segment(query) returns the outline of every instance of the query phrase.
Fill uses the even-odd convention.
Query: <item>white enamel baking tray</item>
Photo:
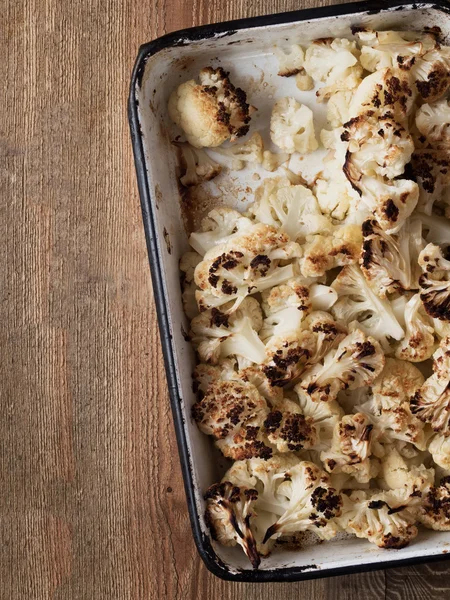
[[[223,578],[244,581],[298,580],[427,561],[444,557],[450,548],[450,534],[423,530],[409,547],[399,550],[381,550],[364,540],[349,538],[320,543],[305,540],[304,546],[296,551],[279,548],[269,557],[263,560],[259,570],[252,570],[245,555],[238,548],[224,548],[213,541],[205,524],[203,494],[209,485],[221,479],[225,465],[213,448],[211,440],[198,430],[190,415],[194,398],[191,375],[194,365],[194,352],[185,337],[188,326],[181,304],[179,258],[188,249],[187,236],[203,214],[214,205],[222,203],[241,209],[251,200],[252,190],[260,184],[253,176],[255,169],[224,173],[198,191],[195,197],[180,192],[177,179],[177,154],[172,142],[177,134],[167,114],[167,102],[170,94],[180,82],[196,77],[200,68],[208,65],[221,66],[230,71],[232,81],[247,91],[250,102],[258,108],[251,124],[251,131],[266,129],[271,108],[276,99],[288,95],[294,96],[314,110],[319,130],[326,122],[315,100],[315,92],[301,92],[296,88],[294,78],[279,78],[272,48],[296,42],[306,47],[312,39],[323,37],[350,37],[352,26],[366,26],[376,29],[421,29],[434,26],[440,27],[444,37],[450,37],[450,6],[442,0],[433,4],[400,4],[392,2],[363,2],[267,16],[206,26],[169,34],[141,47],[132,76],[129,104],[129,118],[150,263],[172,408],[193,534],[200,554],[210,571]],[[320,169],[320,150],[302,162],[301,171],[307,178]],[[273,174],[258,170],[262,178]]]

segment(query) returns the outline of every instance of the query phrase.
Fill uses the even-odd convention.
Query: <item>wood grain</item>
[[[131,68],[139,45],[169,31],[192,25],[316,5],[316,0],[268,0],[265,4],[251,0],[151,0],[145,3],[134,0],[7,0],[2,4],[1,47],[0,172],[2,193],[0,231],[2,264],[0,292],[1,312],[0,528],[0,600],[57,598],[62,600],[187,599],[296,599],[321,600],[450,598],[450,571],[444,564],[294,584],[253,585],[222,582],[208,573],[198,557],[191,536],[166,389],[126,116],[126,98]]]

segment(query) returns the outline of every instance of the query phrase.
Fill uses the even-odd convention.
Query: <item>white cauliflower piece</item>
[[[385,298],[387,293],[404,290],[418,289],[418,281],[420,274],[420,267],[418,267],[418,258],[423,246],[421,222],[415,219],[407,221],[402,229],[395,235],[387,235],[375,219],[367,219],[362,226],[362,231],[364,239],[360,260],[361,269],[370,285],[381,298]]]
[[[426,137],[428,141],[433,143],[438,142],[450,142],[450,106],[446,98],[431,104],[424,103],[416,112],[415,121],[417,128],[422,135]]]
[[[434,435],[429,444],[428,449],[432,457],[434,462],[440,467],[447,470],[450,470],[450,437],[445,435]]]
[[[332,317],[329,313],[318,309],[307,316],[303,323],[303,329],[309,331],[314,337],[314,352],[309,354],[308,364],[311,365],[321,361],[328,352],[339,345],[339,344],[345,337],[347,332],[345,328],[339,325]]]
[[[352,224],[344,225],[334,227],[330,235],[315,234],[306,237],[306,242],[303,247],[303,256],[300,261],[302,275],[309,277],[319,277],[325,274],[329,270],[335,267],[349,265],[357,262],[359,258],[362,241],[361,229],[358,225]]]
[[[233,139],[243,136],[248,132],[252,109],[248,104],[245,92],[239,88],[235,88],[228,78],[229,73],[220,68],[215,69],[208,67],[201,70],[199,75],[200,85],[193,80],[182,83],[170,96],[168,107],[170,117],[184,132],[189,143],[196,148],[209,147],[217,147],[229,138]]]
[[[417,506],[418,500],[414,491],[399,489],[379,492],[375,490],[355,491],[348,495],[343,495],[344,502],[341,516],[336,520],[343,530],[360,538],[365,538],[381,548],[394,549],[399,549],[408,545],[410,541],[417,536],[418,531],[415,525],[417,518]]]
[[[211,180],[221,172],[221,166],[217,163],[201,148],[196,148],[188,143],[178,143],[176,144],[180,151],[181,161],[184,168],[184,174],[180,177],[180,181],[185,187],[189,187],[198,185],[202,182]]]
[[[373,292],[360,269],[355,265],[344,267],[332,284],[332,286],[338,294],[339,299],[332,307],[331,312],[338,321],[347,324],[357,320],[359,328],[381,342],[384,348],[389,348],[388,336],[396,340],[400,340],[404,337],[405,333],[397,319],[388,300],[380,298]]]
[[[224,244],[215,246],[206,253],[203,260],[197,267],[195,271],[195,281],[200,289],[196,293],[196,297],[200,310],[221,306],[233,300],[233,303],[227,312],[233,312],[246,297],[292,279],[294,275],[293,265],[284,262],[301,256],[301,249],[299,245],[291,241],[287,235],[273,227],[261,223],[253,225],[250,229],[241,235],[237,235]]]
[[[327,120],[333,128],[341,127],[343,124],[350,120],[350,106],[353,95],[353,91],[342,90],[333,94],[329,99],[327,106]]]
[[[344,39],[338,39],[326,38],[315,40],[307,50],[305,56],[304,68],[309,75],[316,81],[324,82],[324,86],[317,91],[317,97],[319,102],[326,100],[332,95],[340,91],[346,91],[355,89],[361,81],[362,69],[358,61],[359,53],[355,42]]]
[[[332,229],[332,225],[329,219],[321,214],[316,198],[308,188],[302,185],[292,185],[286,180],[268,179],[255,191],[255,202],[249,207],[248,212],[261,222],[278,228],[289,236],[292,241],[304,240],[307,235]]]
[[[360,329],[356,329],[344,338],[336,349],[329,352],[325,355],[323,365],[317,364],[304,372],[302,379],[302,387],[311,398],[316,401],[328,401],[336,399],[339,391],[346,389],[355,389],[372,383],[382,370],[385,362],[384,355],[379,344],[374,338],[367,337]]]
[[[338,298],[337,294],[335,290],[329,286],[317,283],[310,285],[309,297],[311,301],[312,309],[315,311],[329,311],[332,306],[334,305]]]
[[[218,365],[214,365],[202,363],[196,365],[192,376],[193,382],[193,391],[202,397],[213,383],[219,380],[230,381],[235,380],[240,381],[241,379],[240,375],[235,369],[236,360],[231,359],[223,359]]]
[[[429,103],[434,102],[443,96],[448,90],[450,86],[450,47],[438,45],[415,60],[411,67],[410,72],[415,81],[415,85],[422,99]]]
[[[324,162],[326,168],[315,181],[313,189],[322,213],[329,215],[333,218],[341,221],[345,219],[357,219],[350,222],[361,224],[364,218],[358,219],[361,207],[360,196],[358,192],[354,190],[344,173],[342,168],[343,164],[339,164],[338,160],[325,157]]]
[[[296,277],[283,284],[264,291],[261,296],[262,298],[262,307],[266,316],[280,312],[292,307],[299,312],[302,316],[306,316],[312,309],[311,292],[306,280],[300,277]],[[316,288],[312,286],[311,290]]]
[[[378,474],[378,463],[370,459],[372,453],[371,444],[373,433],[373,426],[367,416],[361,413],[351,415],[345,415],[335,428],[331,448],[321,453],[320,457],[326,470],[331,474],[343,473],[353,475],[358,482],[366,483]]]
[[[279,63],[278,75],[284,77],[289,77],[300,73],[304,73],[303,65],[304,61],[304,53],[302,48],[298,44],[294,44],[290,47],[288,52],[286,52],[281,48],[277,46],[274,49],[274,53]]]
[[[288,153],[273,153],[266,149],[263,153],[262,161],[261,165],[263,169],[272,172],[278,169],[278,168],[289,160],[290,156]]]
[[[311,91],[314,87],[314,80],[309,76],[303,68],[296,76],[296,87],[301,91]]]
[[[273,143],[281,149],[290,154],[297,152],[303,154],[307,154],[314,151],[319,147],[315,135],[312,111],[306,106],[301,104],[291,97],[286,97],[277,101],[272,111],[270,126],[270,135]]]
[[[231,168],[235,170],[240,170],[245,167],[246,163],[259,164],[263,163],[263,153],[264,149],[262,137],[258,132],[254,132],[249,139],[241,143],[237,143],[224,147],[218,147],[213,149],[214,152],[231,159]]]
[[[424,271],[419,280],[420,292],[420,297],[427,313],[430,317],[442,320],[448,322],[450,321],[450,246],[442,248],[433,244],[428,244],[423,250],[419,257],[419,263]]]
[[[198,309],[195,297],[195,292],[197,288],[194,279],[194,273],[196,267],[203,258],[196,252],[187,252],[181,256],[179,266],[182,273],[181,279],[183,308],[186,315],[191,321],[198,313]]]
[[[416,466],[402,456],[394,445],[385,447],[386,451],[384,456],[381,460],[381,467],[379,476],[386,489],[401,489],[405,490],[414,489],[420,490],[422,494],[427,493],[434,482],[435,473],[433,468],[427,469],[423,464]]]
[[[295,465],[284,472],[277,489],[277,496],[283,498],[283,505],[284,511],[277,521],[268,528],[263,541],[286,534],[309,530],[314,532],[323,539],[330,539],[336,535],[337,528],[333,520],[340,515],[342,502],[340,494],[331,486],[329,476],[312,462],[303,461]]]
[[[257,490],[242,486],[238,487],[226,481],[219,484],[213,484],[207,491],[204,497],[206,503],[205,520],[211,532],[212,537],[224,546],[231,546],[240,545],[255,569],[259,566],[261,559],[252,530],[253,521],[257,516],[254,511],[254,505],[258,495]]]
[[[209,212],[208,216],[201,220],[201,230],[192,233],[189,238],[189,243],[196,252],[203,256],[216,245],[222,244],[243,233],[250,230],[253,224],[249,219],[237,211],[228,207],[223,206],[215,208]]]
[[[265,355],[265,347],[258,335],[263,323],[260,305],[255,299],[249,297],[242,302],[237,310],[230,315],[215,308],[202,312],[192,320],[190,336],[193,344],[202,362],[218,364],[220,360],[229,356],[236,356],[242,369],[248,363],[260,363],[264,361]]]
[[[413,34],[409,32],[385,31],[378,32],[370,30],[355,33],[362,45],[360,60],[363,68],[371,72],[388,67],[397,67],[408,70],[410,69],[416,58],[435,46],[435,41],[434,37],[428,34],[423,37],[423,42],[417,34]]]
[[[415,218],[421,221],[422,227],[422,233],[425,240],[436,245],[445,244],[450,240],[450,220],[445,217],[441,217],[434,214],[430,215],[422,213],[416,213]]]
[[[434,329],[429,323],[430,319],[425,315],[421,314],[422,304],[419,294],[415,294],[406,304],[405,311],[406,334],[404,339],[400,343],[395,352],[395,356],[400,359],[415,362],[419,362],[429,359],[433,353],[434,347]]]

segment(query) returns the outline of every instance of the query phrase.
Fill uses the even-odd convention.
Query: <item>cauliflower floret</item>
[[[288,281],[283,284],[262,292],[262,307],[266,316],[272,315],[289,308],[293,308],[299,312],[303,318],[312,310],[312,304],[310,296],[310,290],[306,282],[303,278],[298,277]]]
[[[350,119],[350,106],[353,95],[353,91],[342,90],[332,95],[329,100],[327,106],[327,120],[334,129],[340,127]]]
[[[395,359],[387,358],[384,369],[378,378],[372,383],[372,397],[361,405],[356,408],[372,416],[374,424],[382,442],[391,443],[396,440],[412,443],[420,449],[425,449],[424,427],[418,418],[411,413],[409,401],[423,383],[424,379],[422,374],[413,364]]]
[[[287,334],[271,337],[266,343],[265,351],[267,356],[261,368],[273,387],[282,387],[297,381],[311,355],[314,353],[316,341],[314,335],[310,332],[305,330],[295,334]]]
[[[179,267],[182,273],[181,280],[183,309],[188,319],[193,319],[198,313],[198,309],[195,297],[196,285],[194,279],[194,273],[196,267],[203,258],[196,252],[187,252],[181,256]]]
[[[316,198],[308,188],[302,185],[292,185],[286,180],[268,179],[255,191],[255,202],[249,207],[248,212],[261,222],[279,229],[290,237],[292,241],[303,240],[307,235],[332,229],[332,225],[329,219],[321,214]]]
[[[360,538],[365,538],[382,548],[399,549],[408,545],[410,541],[417,536],[418,531],[414,524],[417,519],[417,497],[410,490],[405,491],[400,489],[380,492],[374,490],[360,491],[354,491],[349,496],[343,495],[344,502],[341,516],[336,520],[343,530]]]
[[[252,109],[247,102],[245,92],[239,88],[235,88],[228,78],[229,73],[220,68],[215,69],[208,67],[201,70],[199,75],[200,85],[193,80],[182,83],[170,96],[168,107],[170,117],[184,132],[189,143],[197,148],[218,146],[229,138],[233,139],[243,136],[248,132]]]
[[[325,355],[323,365],[317,364],[303,373],[302,387],[309,396],[315,401],[328,401],[336,399],[339,391],[346,389],[355,389],[372,383],[382,370],[385,362],[384,355],[379,344],[375,339],[367,337],[360,329],[356,329],[344,338],[336,349],[329,352]]]
[[[257,388],[259,393],[269,402],[271,406],[278,406],[283,400],[283,388],[272,385],[271,381],[263,371],[260,365],[252,365],[240,370],[237,374],[237,378],[242,381],[247,381],[253,384]]]
[[[324,162],[326,166],[326,170],[320,173],[319,177],[315,181],[313,189],[322,213],[329,215],[335,219],[342,221],[347,218],[360,225],[365,217],[359,218],[359,214],[364,205],[360,206],[361,205],[359,193],[353,188],[343,172],[342,165],[336,159],[325,157]]]
[[[262,163],[261,164],[262,168],[268,171],[272,172],[278,169],[278,168],[289,160],[290,156],[288,153],[273,153],[266,149],[263,153]]]
[[[420,269],[417,264],[419,254],[423,247],[421,222],[415,219],[407,221],[402,229],[395,235],[386,234],[375,219],[367,219],[362,226],[362,231],[364,239],[360,261],[361,269],[370,285],[381,298],[385,298],[387,293],[403,290],[418,289],[418,281],[420,274]]]
[[[336,535],[337,529],[334,520],[341,512],[342,501],[340,494],[331,486],[329,476],[313,463],[305,461],[297,464],[284,473],[277,489],[277,495],[282,498],[285,510],[275,523],[268,528],[263,541],[286,534],[309,530],[314,532],[323,539],[330,539]]]
[[[196,297],[200,310],[222,306],[230,301],[234,301],[228,312],[235,310],[243,300],[247,296],[264,290],[287,281],[294,276],[293,264],[280,265],[281,261],[301,257],[301,249],[299,245],[291,241],[287,235],[273,227],[258,222],[242,235],[235,236],[226,243],[215,246],[206,253],[203,260],[197,267],[195,271],[195,281],[200,289],[196,293]]]
[[[425,136],[429,142],[450,142],[450,106],[447,100],[444,99],[432,104],[423,104],[417,111],[415,118],[416,125],[421,134]]]
[[[306,236],[306,242],[303,247],[303,257],[301,260],[301,271],[303,276],[319,277],[323,275],[329,270],[335,267],[349,265],[357,262],[359,258],[362,241],[361,229],[358,225],[352,224],[338,226],[334,228],[330,235],[323,235],[319,234]]]
[[[347,324],[357,319],[358,325],[363,331],[379,340],[385,348],[389,348],[387,336],[400,341],[404,336],[405,332],[396,318],[388,300],[379,298],[372,290],[359,268],[355,265],[344,267],[333,283],[332,286],[338,294],[339,299],[330,310],[337,320]]]
[[[364,68],[371,72],[388,67],[398,67],[409,71],[411,64],[414,64],[415,57],[422,55],[428,49],[435,47],[435,41],[434,37],[428,34],[423,37],[423,41],[419,38],[417,34],[413,35],[409,32],[384,31],[380,32],[366,30],[355,34],[362,44],[361,53],[361,63]]]
[[[373,73],[363,79],[354,94],[350,107],[350,115],[354,117],[365,114],[370,110],[371,116],[385,116],[403,124],[413,109],[416,93],[411,84],[410,79],[408,74],[399,69],[384,68]]]
[[[298,404],[288,400],[284,400],[275,408],[271,411],[264,422],[264,426],[269,442],[275,446],[277,451],[281,453],[304,450],[314,447],[317,441],[317,435],[312,418],[303,416]]]
[[[284,77],[288,77],[304,72],[303,66],[304,60],[304,53],[302,48],[298,44],[294,44],[290,47],[288,52],[286,52],[282,49],[276,46],[274,50],[274,53],[279,63],[279,68],[278,75]]]
[[[450,477],[444,477],[440,482],[438,486],[433,486],[429,491],[425,497],[422,505],[419,511],[419,521],[428,528],[439,531],[450,531]]]
[[[303,325],[304,330],[307,330],[313,334],[315,338],[314,347],[314,352],[309,355],[308,364],[312,365],[322,360],[327,353],[334,348],[336,348],[345,337],[347,333],[346,329],[338,324],[329,313],[319,310],[313,312],[304,320]]]
[[[429,444],[428,450],[432,456],[433,460],[437,465],[443,469],[450,470],[450,437],[445,435],[440,435],[436,434],[438,435],[434,435]]]
[[[437,375],[439,379],[446,380],[450,380],[450,335],[448,335],[443,339],[441,341],[439,347],[436,351],[433,356],[433,372]]]
[[[226,457],[239,460],[256,456],[268,458],[272,455],[272,449],[267,445],[262,425],[270,412],[266,402],[251,383],[246,382],[218,380],[212,383],[207,389],[202,399],[195,403],[192,408],[192,415],[200,430],[207,435],[212,435],[216,441],[216,445]]]
[[[303,68],[296,76],[296,87],[301,91],[311,91],[314,87],[314,82],[310,75],[309,76]]]
[[[420,362],[430,358],[433,353],[434,347],[434,329],[428,324],[429,318],[425,315],[421,315],[422,303],[419,294],[415,294],[407,303],[405,309],[406,336],[400,343],[395,352],[397,358],[414,362]]]
[[[272,111],[270,126],[270,135],[273,143],[281,149],[291,154],[295,152],[306,154],[313,152],[319,147],[315,135],[312,111],[306,106],[301,104],[291,97],[286,97],[277,101]]]
[[[237,356],[241,369],[249,363],[262,363],[265,356],[265,347],[258,335],[263,323],[260,305],[254,298],[246,298],[235,312],[230,315],[215,308],[202,312],[192,320],[190,336],[194,347],[202,361],[207,363],[216,364],[222,359],[232,355]],[[229,308],[225,304],[225,309]]]
[[[336,401],[324,402],[319,403],[312,400],[305,392],[300,383],[294,387],[300,408],[305,417],[311,418],[317,433],[318,439],[317,450],[325,449],[330,447],[334,430],[337,424],[343,416],[344,413],[340,405]]]
[[[184,174],[180,178],[180,183],[186,187],[199,185],[201,182],[210,180],[217,176],[221,171],[221,166],[212,159],[208,155],[202,148],[196,148],[188,143],[176,143],[181,155],[181,159],[184,169]]]
[[[235,170],[240,170],[245,167],[246,163],[261,164],[263,160],[263,151],[264,149],[262,137],[258,132],[254,132],[249,139],[241,143],[223,147],[214,148],[214,152],[229,158],[231,159],[231,167]]]
[[[358,188],[361,194],[361,200],[365,203],[367,207],[374,215],[382,228],[389,234],[397,233],[403,226],[407,218],[411,215],[417,204],[419,196],[419,188],[416,182],[406,179],[383,180],[379,178],[371,177],[363,175],[358,183]]]
[[[193,383],[193,391],[201,398],[213,383],[220,380],[228,381],[235,380],[240,381],[241,379],[240,375],[235,369],[235,361],[231,359],[223,359],[218,365],[214,365],[201,363],[196,366],[192,375]]]
[[[402,489],[407,490],[414,489],[419,490],[422,494],[427,493],[434,482],[435,473],[433,468],[428,469],[422,464],[417,466],[406,460],[393,445],[385,447],[386,452],[381,461],[380,478],[383,485],[386,489]]]
[[[332,306],[334,305],[338,298],[337,294],[334,289],[327,285],[316,283],[311,285],[310,290],[310,297],[313,310],[318,311],[329,311]]]
[[[427,102],[434,102],[443,96],[448,90],[450,86],[450,47],[446,46],[438,46],[417,59],[412,66],[410,71],[415,82],[416,87],[421,97]]]
[[[408,132],[391,118],[384,117],[378,118],[371,117],[366,113],[353,118],[343,124],[344,130],[341,135],[342,139],[348,143],[348,148],[344,170],[352,185],[356,185],[362,175],[386,177],[390,179],[400,176],[405,171],[405,165],[409,163],[414,149],[414,143]]]
[[[190,235],[189,242],[196,252],[203,256],[216,245],[222,244],[243,233],[250,230],[253,224],[249,219],[237,211],[228,207],[223,206],[215,208],[209,212],[208,216],[203,219],[201,223],[201,231],[194,232]]]
[[[330,449],[321,453],[320,457],[327,471],[334,474],[339,473],[352,474],[360,483],[366,483],[378,474],[378,463],[369,459],[372,453],[371,444],[373,433],[373,426],[367,416],[361,413],[351,415],[347,415],[336,425],[333,436],[332,445]]]
[[[428,215],[432,215],[432,210],[435,203],[443,199],[450,183],[450,157],[449,148],[441,145],[435,148],[416,149],[412,157],[412,172],[419,186],[419,199],[417,205],[417,210]]]
[[[228,546],[240,545],[255,569],[259,566],[261,560],[251,528],[252,521],[255,516],[253,506],[258,496],[256,489],[236,486],[226,481],[209,487],[204,497],[206,504],[205,520],[211,532],[212,537],[223,545]]]
[[[362,69],[358,61],[359,56],[359,52],[354,41],[350,41],[346,39],[339,39],[326,38],[315,40],[312,44],[306,51],[304,67],[307,73],[316,81],[321,81],[325,84],[316,94],[319,102],[326,100],[333,94],[342,90],[346,91],[355,89],[361,81]]]
[[[433,244],[428,244],[423,250],[419,257],[419,263],[424,272],[419,279],[420,293],[420,297],[427,313],[430,317],[439,319],[445,321],[450,321],[450,247],[446,247],[442,248]]]
[[[444,380],[440,379],[434,374],[428,378],[420,389],[416,393],[410,402],[411,409],[412,413],[425,423],[429,423],[434,431],[448,437],[450,434],[450,383],[448,379]]]

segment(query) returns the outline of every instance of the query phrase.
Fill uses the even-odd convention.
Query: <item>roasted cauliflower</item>
[[[274,144],[284,151],[290,154],[297,152],[303,154],[307,154],[314,151],[319,147],[315,135],[312,111],[306,105],[302,105],[292,97],[286,97],[277,101],[273,108],[270,123],[270,135]]]

